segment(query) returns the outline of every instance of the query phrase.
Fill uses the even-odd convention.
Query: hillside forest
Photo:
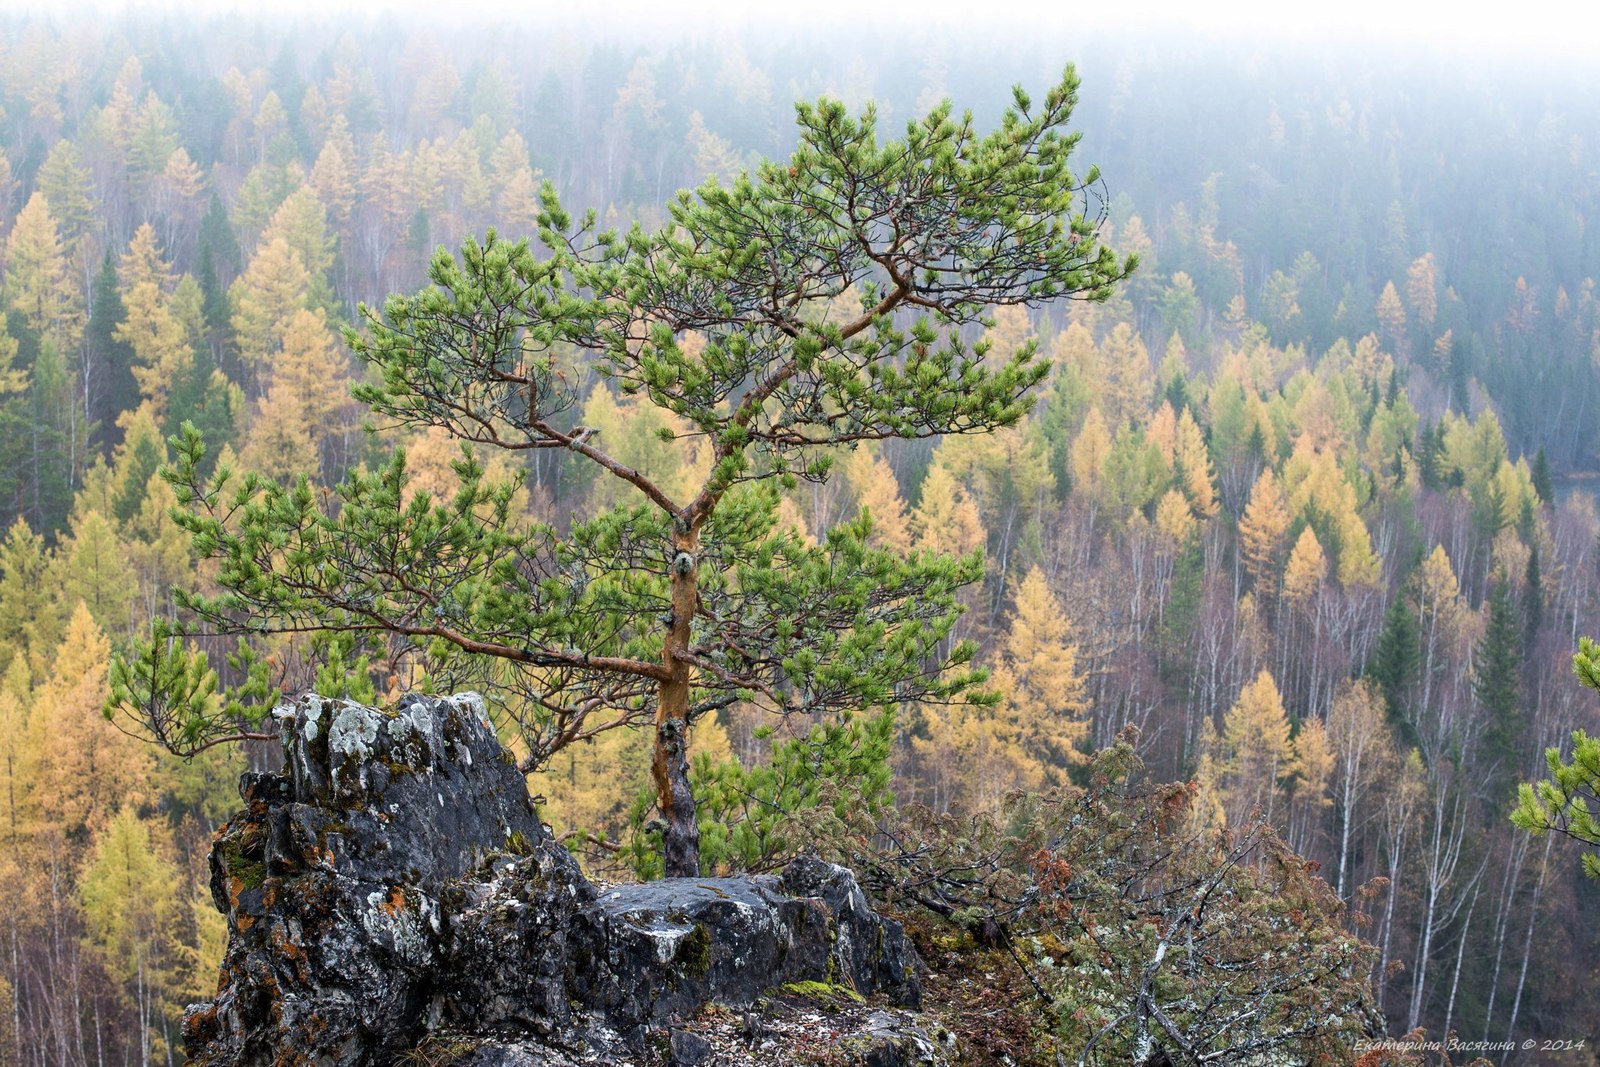
[[[213,580],[171,513],[178,498],[160,472],[185,421],[205,435],[205,467],[245,469],[322,494],[404,447],[411,493],[450,498],[464,477],[459,441],[384,424],[350,396],[367,373],[341,332],[366,328],[357,308],[424,285],[429,259],[472,235],[532,233],[542,182],[610,226],[662,225],[673,192],[789,152],[794,101],[829,95],[898,127],[948,97],[990,122],[1012,83],[1051,85],[1069,59],[1082,75],[1079,154],[1103,173],[1104,241],[1140,265],[1109,300],[999,309],[979,335],[997,359],[1034,340],[1054,365],[1021,422],[991,434],[879,443],[840,452],[830,477],[786,489],[780,519],[813,543],[867,511],[874,546],[983,557],[951,641],[972,641],[998,703],[909,705],[859,724],[889,770],[894,804],[961,816],[1085,778],[1092,754],[1130,736],[1152,781],[1193,781],[1196,809],[1214,826],[1245,826],[1260,812],[1346,903],[1342,922],[1374,947],[1370,977],[1389,1032],[1570,1040],[1600,1032],[1592,985],[1600,944],[1600,893],[1567,841],[1517,832],[1507,820],[1518,783],[1543,775],[1544,751],[1600,717],[1568,666],[1579,636],[1600,632],[1600,513],[1588,484],[1600,464],[1600,149],[1591,126],[1600,87],[1416,57],[1301,55],[1099,35],[1076,41],[912,39],[891,51],[690,28],[674,41],[512,27],[131,17],[95,22],[12,17],[0,22],[0,961],[0,1062],[39,1065],[179,1063],[182,1005],[209,995],[226,930],[211,903],[205,855],[244,769],[271,766],[274,745],[212,746],[182,761],[103,716],[111,655],[179,609],[171,590]],[[594,870],[620,875],[650,796],[648,738],[618,729],[560,747],[529,780],[546,818]],[[575,419],[664,486],[688,485],[710,462],[670,415],[574,364]],[[514,510],[562,528],[627,500],[625,490],[559,450],[480,456],[492,478],[521,478]],[[404,663],[359,662],[282,638],[269,657],[275,687],[381,699],[415,683]],[[736,703],[696,723],[691,748],[705,789],[764,762],[796,728]],[[705,854],[724,868],[771,860],[728,844]],[[707,808],[737,822],[736,802]]]

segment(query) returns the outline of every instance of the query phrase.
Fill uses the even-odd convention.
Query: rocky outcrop
[[[243,809],[220,830],[211,855],[211,893],[228,922],[229,940],[215,1000],[191,1007],[184,1022],[189,1060],[202,1065],[380,1065],[398,1062],[523,1065],[594,1063],[799,1063],[767,1027],[750,1024],[743,1052],[729,1051],[727,1035],[704,1021],[758,1006],[837,997],[849,1010],[838,1012],[831,1063],[940,1063],[938,1047],[910,1012],[920,997],[915,956],[897,923],[874,913],[848,870],[811,859],[799,859],[779,875],[674,880],[597,890],[537,820],[523,781],[475,697],[408,697],[392,711],[311,696],[280,710],[285,750],[285,774],[243,776]]]

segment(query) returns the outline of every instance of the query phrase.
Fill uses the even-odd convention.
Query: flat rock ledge
[[[897,922],[874,913],[850,871],[815,859],[798,859],[777,875],[670,880],[598,890],[539,822],[515,762],[499,743],[479,698],[470,694],[446,698],[407,696],[392,711],[312,695],[278,709],[285,752],[283,775],[244,775],[239,789],[245,806],[219,830],[210,857],[212,895],[230,933],[214,1000],[189,1007],[183,1024],[186,1053],[194,1065],[351,1067],[408,1063],[470,1067],[562,1067],[580,1064],[856,1064],[871,1067],[946,1063],[946,1045],[928,1032],[920,1015],[919,961]]]

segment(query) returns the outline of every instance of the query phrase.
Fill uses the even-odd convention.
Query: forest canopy
[[[749,439],[747,466],[727,465],[713,441],[728,384],[768,349],[730,337],[724,308],[626,324],[597,313],[529,349],[549,359],[536,404],[564,404],[555,430],[583,439],[681,507],[712,482],[729,484],[700,552],[715,617],[691,638],[731,637],[742,650],[698,707],[684,753],[706,870],[764,866],[793,851],[805,832],[899,812],[932,835],[1020,809],[1018,796],[1097,797],[1107,818],[1183,785],[1184,831],[1226,860],[1222,834],[1259,842],[1241,871],[1255,870],[1307,905],[1308,927],[1366,941],[1339,958],[1370,988],[1390,1032],[1557,1039],[1597,1030],[1593,999],[1583,997],[1598,930],[1580,848],[1513,829],[1515,786],[1579,762],[1570,735],[1600,736],[1600,712],[1568,667],[1578,634],[1600,634],[1600,518],[1588,489],[1600,440],[1600,87],[1583,74],[1241,44],[1199,47],[1158,36],[958,41],[906,32],[903,48],[845,37],[817,50],[721,27],[659,40],[533,29],[310,18],[295,26],[226,18],[129,17],[96,25],[8,17],[0,22],[0,1057],[28,1048],[35,1064],[161,1057],[217,953],[204,849],[244,769],[266,769],[272,745],[200,747],[226,733],[262,733],[219,696],[308,690],[377,702],[416,685],[447,689],[492,669],[457,645],[358,635],[202,633],[197,610],[230,594],[213,549],[242,537],[225,493],[195,542],[173,509],[201,502],[220,473],[301,519],[327,552],[389,538],[407,562],[445,558],[444,545],[483,563],[470,579],[539,558],[553,583],[584,560],[649,565],[650,580],[589,581],[576,612],[559,596],[535,605],[563,625],[605,632],[618,659],[660,662],[669,508],[570,448],[494,449],[491,426],[409,410],[397,399],[436,371],[362,359],[403,323],[381,317],[386,298],[428,286],[430,269],[476,287],[544,229],[591,256],[581,269],[665,299],[681,274],[627,274],[667,252],[688,187],[733,200],[762,160],[792,160],[800,140],[791,100],[842,100],[846,120],[875,100],[880,148],[948,97],[975,107],[974,132],[1002,130],[1009,84],[1051,85],[1072,55],[1085,81],[1071,119],[1078,185],[1092,159],[1107,175],[1104,219],[1084,239],[1138,269],[1100,301],[1000,300],[945,311],[924,356],[915,318],[934,309],[904,308],[844,339],[885,288],[814,289],[786,321],[799,333],[851,353],[851,345],[884,345],[934,378],[931,401],[984,352],[971,430],[949,434],[876,408],[879,430],[839,447],[823,479],[810,435],[849,432],[819,368],[792,409],[803,421],[761,427],[795,453],[782,461]],[[573,730],[572,707],[504,735],[528,766],[543,815],[588,864],[614,874],[656,855],[650,730]],[[813,665],[749,642],[740,597],[764,608],[825,585],[849,609],[845,629],[870,639],[839,663],[892,639],[857,626],[876,611],[921,630],[902,651],[917,678],[882,673],[832,691],[849,716],[775,713]],[[115,653],[136,658],[156,619],[180,619],[218,677],[217,695],[195,659],[163,682],[191,689],[190,762],[160,754],[102,717]],[[1141,769],[1122,800],[1093,792],[1096,756],[1124,738]],[[862,585],[928,582],[923,616],[872,602]],[[604,694],[616,716],[651,718],[653,678]],[[462,598],[502,638],[528,604]],[[402,296],[394,309],[414,326],[457,297]],[[1090,967],[1083,936],[1063,914],[1053,935]],[[1085,857],[1109,878],[1133,861],[1115,848]],[[887,404],[918,381],[897,379],[864,399]],[[1317,863],[1328,892],[1279,859]]]

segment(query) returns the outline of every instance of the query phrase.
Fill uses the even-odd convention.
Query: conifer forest
[[[1390,48],[1318,48],[1113,32],[833,35],[684,22],[667,34],[575,18],[498,23],[462,16],[123,13],[0,16],[0,1064],[65,1067],[183,1063],[183,1008],[213,995],[226,941],[206,857],[247,772],[278,769],[275,706],[310,692],[382,706],[409,692],[479,692],[544,821],[592,877],[615,881],[773,870],[806,851],[844,862],[908,929],[929,968],[926,998],[974,1063],[1464,1063],[1594,1065],[1600,1029],[1600,835],[1593,818],[1600,768],[1600,560],[1600,84],[1593,72]],[[1162,960],[1187,936],[1188,964]]]

